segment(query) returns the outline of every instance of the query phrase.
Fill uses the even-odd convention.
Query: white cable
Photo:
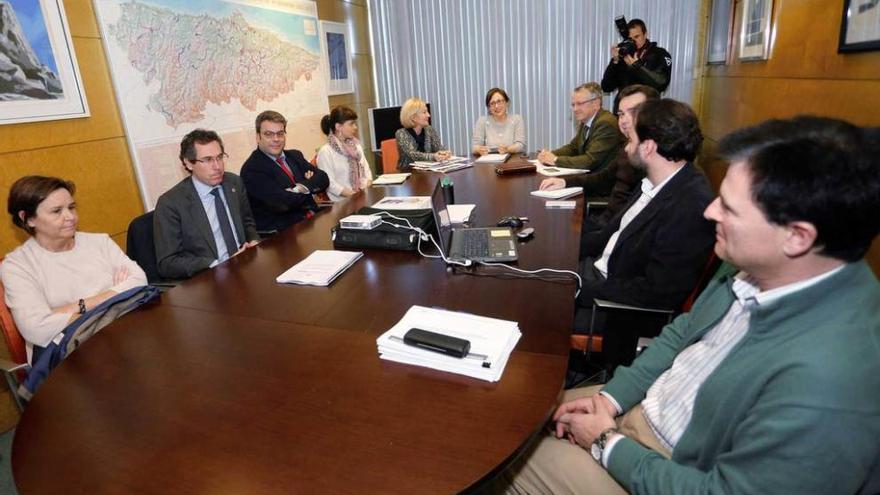
[[[575,298],[577,298],[580,292],[582,284],[582,280],[580,276],[577,272],[570,270],[547,268],[542,268],[534,270],[525,270],[502,263],[481,261],[477,263],[487,266],[496,266],[505,268],[517,272],[536,275],[542,272],[548,272],[574,275],[577,281],[577,288]]]
[[[460,261],[447,259],[437,242],[431,234],[426,233],[423,229],[413,226],[408,218],[395,216],[386,211],[381,211],[376,214],[379,215],[384,214],[391,218],[401,221],[406,222],[407,225],[402,225],[396,224],[382,219],[382,223],[399,228],[412,230],[419,234],[417,242],[417,250],[421,256],[428,258],[440,258],[448,264],[457,265],[467,267],[472,265],[471,260]],[[549,268],[542,268],[534,270],[525,270],[502,263],[488,262],[481,261],[477,263],[487,266],[499,266],[513,271],[532,275],[536,275],[543,272],[547,272],[573,275],[577,281],[577,289],[574,297],[577,298],[580,292],[582,284],[582,280],[579,274],[575,271]],[[422,252],[420,246],[422,239],[422,235],[432,242],[440,255],[429,255]]]

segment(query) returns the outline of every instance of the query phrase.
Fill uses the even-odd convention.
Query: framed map
[[[158,196],[188,175],[178,160],[180,139],[195,127],[216,130],[221,136],[228,154],[227,169],[236,173],[256,146],[254,120],[259,112],[270,109],[282,113],[288,120],[287,147],[301,149],[308,160],[326,140],[320,130],[320,118],[328,111],[327,88],[321,61],[321,49],[316,3],[308,0],[95,0],[96,11],[145,207],[152,210]]]
[[[62,0],[0,0],[0,124],[8,124],[85,117],[89,116],[89,110],[77,64],[63,6]]]
[[[328,95],[354,93],[354,86],[352,76],[351,58],[345,24],[327,21],[321,21],[322,39],[322,45],[325,56],[326,70],[328,82]]]

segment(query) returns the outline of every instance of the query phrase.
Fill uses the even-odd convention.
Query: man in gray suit
[[[225,152],[222,141],[216,132],[197,128],[185,136],[181,143],[179,157],[183,166],[191,175],[160,196],[157,203],[154,216],[154,239],[159,275],[170,280],[187,278],[202,270],[216,265],[246,249],[257,244],[259,237],[244,186],[239,176],[225,171],[225,161],[228,156]]]

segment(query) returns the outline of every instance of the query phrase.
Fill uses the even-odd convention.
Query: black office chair
[[[132,220],[128,227],[126,249],[127,256],[136,262],[144,271],[150,284],[162,288],[170,288],[176,285],[176,281],[162,279],[159,275],[154,245],[153,210]]]

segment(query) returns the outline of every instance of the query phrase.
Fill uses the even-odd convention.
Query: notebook
[[[518,256],[515,237],[511,229],[506,227],[480,228],[452,228],[452,222],[439,180],[438,180],[431,198],[432,202],[432,208],[439,235],[439,243],[442,251],[447,258],[456,261],[470,260],[475,261],[515,261]]]

